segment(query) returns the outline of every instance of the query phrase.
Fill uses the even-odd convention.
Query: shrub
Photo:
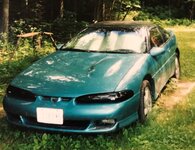
[[[40,22],[35,19],[22,19],[16,20],[11,24],[10,31],[9,41],[13,43],[16,43],[18,33],[19,34],[21,34],[31,32],[53,32],[54,34],[55,39],[56,39],[61,42],[67,41],[71,37],[76,33],[85,27],[86,27],[87,23],[85,22],[77,22],[76,18],[76,14],[72,12],[65,12],[64,17],[62,18],[58,18],[51,22]],[[0,45],[1,47],[1,42]]]
[[[186,18],[181,18],[183,17],[181,13],[183,11],[178,11],[178,9],[174,8],[170,8],[167,6],[156,6],[155,8],[153,7],[147,7],[143,9],[138,13],[139,14],[132,19],[137,20],[149,20],[160,24],[172,26],[177,25],[183,25],[188,26],[195,22],[191,20]]]
[[[51,29],[54,34],[55,39],[56,39],[61,42],[64,42],[68,40],[73,36],[79,31],[88,25],[87,24],[86,22],[77,22],[76,18],[76,14],[75,13],[66,11],[64,16],[63,18],[59,18],[55,19],[52,23],[52,29]]]

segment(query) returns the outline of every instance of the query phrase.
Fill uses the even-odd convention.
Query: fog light
[[[115,120],[113,119],[105,119],[100,121],[102,122],[100,123],[105,124],[115,124]]]
[[[93,124],[93,126],[91,126],[91,129],[95,130],[102,129],[109,129],[113,127],[116,123],[117,122],[113,119],[104,119],[102,120],[94,121]]]

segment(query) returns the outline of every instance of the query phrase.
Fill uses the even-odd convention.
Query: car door
[[[153,61],[152,62],[153,68],[155,68],[153,74],[154,72],[153,77],[155,84],[155,90],[157,95],[158,95],[167,82],[171,75],[171,69],[170,67],[172,62],[170,60],[171,52],[172,52],[169,45],[168,41],[168,37],[161,32],[163,31],[160,31],[159,27],[155,27],[150,30],[150,44],[151,50],[154,46],[155,47],[163,48],[164,50],[163,52],[155,56],[152,56]]]
[[[167,80],[174,74],[175,68],[175,64],[176,50],[177,48],[176,39],[173,33],[171,32],[169,32],[160,27],[158,27],[158,28],[161,33],[164,40],[164,46],[167,51],[168,51],[167,56],[166,68],[167,70],[168,75],[169,75]]]

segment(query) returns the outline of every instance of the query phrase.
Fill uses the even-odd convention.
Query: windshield
[[[65,45],[64,48],[74,50],[74,49],[86,51],[108,52],[119,52],[123,53],[124,52],[129,52],[142,53],[146,51],[146,30],[142,28],[130,30],[125,30],[127,29],[122,30],[98,29],[89,28],[79,34]]]

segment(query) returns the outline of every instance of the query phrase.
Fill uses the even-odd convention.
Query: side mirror
[[[150,51],[151,56],[156,56],[165,52],[165,49],[161,47],[153,47]]]

